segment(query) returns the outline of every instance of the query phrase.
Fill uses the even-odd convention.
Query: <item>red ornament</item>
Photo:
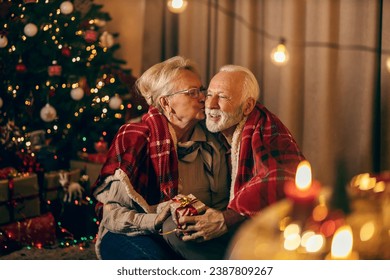
[[[81,77],[79,81],[79,86],[83,89],[85,94],[90,95],[91,93],[90,88],[87,81],[86,77]]]
[[[35,3],[38,1],[34,0],[24,0],[25,5],[26,4],[31,3]]]
[[[86,30],[84,36],[85,41],[88,43],[92,43],[96,41],[98,36],[98,33],[94,30]]]
[[[55,89],[50,89],[49,93],[49,97],[54,97],[55,93]]]
[[[62,55],[66,57],[70,57],[71,56],[71,52],[69,47],[63,47],[61,51]]]
[[[16,66],[16,71],[20,73],[25,73],[27,71],[27,67],[21,62],[19,62]]]
[[[108,75],[107,76],[104,80],[105,85],[106,84],[109,84],[111,79],[114,78],[114,75],[110,74]]]
[[[62,66],[55,64],[58,62],[54,61],[53,60],[53,65],[49,66],[48,69],[48,74],[50,77],[57,76],[61,76],[62,70]]]
[[[94,143],[95,150],[99,153],[106,153],[108,149],[108,145],[107,142],[104,141],[104,139],[100,139],[99,141]]]

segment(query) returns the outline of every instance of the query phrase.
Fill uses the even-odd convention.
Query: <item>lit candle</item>
[[[287,197],[297,203],[310,203],[314,202],[317,198],[320,192],[320,183],[317,181],[312,181],[311,167],[309,161],[303,161],[298,164],[295,180],[295,183],[290,181],[286,183],[284,190]]]
[[[332,240],[331,251],[326,257],[326,260],[358,260],[359,256],[358,253],[352,250],[353,246],[353,239],[352,230],[350,226],[346,225],[339,228],[335,233]]]

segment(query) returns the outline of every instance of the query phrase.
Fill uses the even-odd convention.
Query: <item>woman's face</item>
[[[203,120],[205,117],[205,97],[204,93],[200,92],[197,97],[190,96],[186,90],[191,89],[199,89],[203,86],[201,82],[197,75],[192,72],[188,70],[182,70],[175,81],[174,91],[168,94],[167,99],[169,109],[171,113],[168,113],[168,120],[177,126],[181,128],[186,128],[195,125],[199,120]]]

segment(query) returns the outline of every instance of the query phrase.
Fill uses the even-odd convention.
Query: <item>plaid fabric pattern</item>
[[[243,128],[239,153],[236,179],[234,183],[234,196],[229,203],[228,207],[246,216],[252,216],[265,207],[285,197],[283,188],[286,181],[295,180],[296,169],[300,161],[304,160],[304,157],[288,129],[284,125],[279,119],[262,105],[258,103],[248,118]]]
[[[94,186],[98,186],[103,183],[106,177],[114,174],[116,169],[120,169],[126,173],[134,189],[151,205],[173,198],[177,194],[178,186],[178,162],[173,140],[171,136],[166,118],[155,108],[150,106],[149,110],[142,118],[141,123],[134,123],[122,125],[118,131],[112,143],[108,152],[107,159],[102,168],[99,176]]]

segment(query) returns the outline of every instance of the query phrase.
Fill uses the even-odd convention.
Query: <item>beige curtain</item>
[[[187,10],[178,16],[166,11],[165,1],[146,1],[144,45],[144,69],[155,63],[175,54],[180,54],[191,58],[198,62],[206,85],[221,65],[234,63],[251,68],[257,77],[261,88],[261,102],[284,121],[298,141],[305,155],[312,165],[313,177],[328,185],[335,184],[341,162],[345,167],[345,175],[348,179],[359,173],[390,169],[389,146],[390,134],[388,129],[390,74],[386,69],[387,58],[390,53],[390,0],[384,0],[382,14],[380,0],[326,0],[316,1],[294,0],[189,0]],[[280,67],[271,63],[270,54],[281,38],[285,38],[290,57],[287,65]],[[380,37],[382,41],[381,71],[378,71],[378,44]],[[158,9],[147,8],[151,5],[160,5]],[[380,98],[381,103],[375,103]]]

